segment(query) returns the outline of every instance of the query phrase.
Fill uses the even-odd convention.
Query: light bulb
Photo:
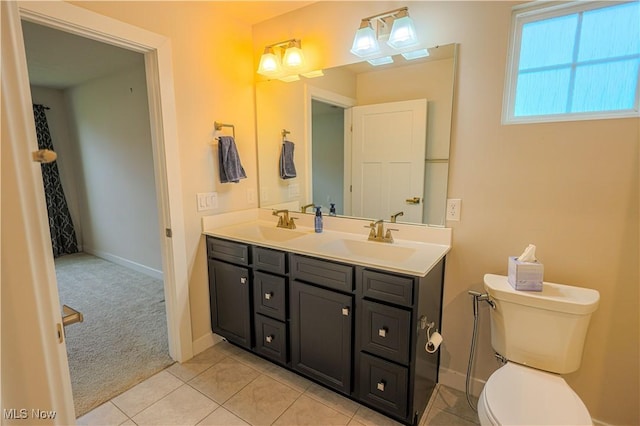
[[[273,48],[269,47],[266,47],[264,52],[261,57],[257,73],[267,76],[272,76],[279,73],[281,70],[281,66],[279,57],[274,53]]]
[[[304,63],[304,56],[300,46],[300,41],[291,41],[288,46],[285,52],[283,60],[284,65],[289,68],[296,68],[301,67]]]
[[[351,51],[355,56],[363,57],[375,54],[380,52],[380,48],[378,42],[376,34],[371,26],[369,21],[363,20],[360,27],[357,31],[354,39]]]
[[[412,19],[407,15],[406,11],[401,13],[398,17],[394,19],[390,35],[387,44],[394,48],[399,49],[416,45],[418,42],[414,25]]]

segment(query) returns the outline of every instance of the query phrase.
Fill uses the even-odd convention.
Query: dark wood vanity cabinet
[[[409,424],[416,424],[422,415],[438,380],[439,350],[432,354],[426,352],[428,323],[433,323],[432,331],[440,329],[443,285],[444,260],[441,260],[424,278],[380,271],[356,266],[357,320],[355,367],[358,378],[354,392],[360,401]]]
[[[417,424],[425,409],[438,378],[439,351],[433,354],[426,353],[427,324],[433,322],[432,331],[440,329],[444,265],[444,258],[424,277],[415,277],[224,240],[207,236],[212,330],[233,342],[406,424]]]
[[[352,390],[352,349],[354,322],[353,266],[298,255],[290,253],[291,275],[290,289],[291,311],[291,332],[292,368],[344,394],[350,395]]]
[[[241,244],[217,239],[207,238],[209,283],[212,331],[226,338],[231,342],[246,348],[252,348],[251,302],[250,298],[251,292],[250,285],[251,272],[249,266],[248,246]],[[225,301],[219,304],[218,301]]]

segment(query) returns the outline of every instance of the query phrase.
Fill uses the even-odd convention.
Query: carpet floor
[[[169,356],[163,281],[85,253],[80,253],[60,257],[55,260],[60,302],[80,311],[84,317],[84,322],[67,326],[65,330],[67,351],[76,415],[79,417],[175,362]]]

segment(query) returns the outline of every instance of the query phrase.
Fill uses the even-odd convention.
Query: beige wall
[[[467,289],[480,289],[483,273],[506,273],[507,256],[519,253],[528,242],[538,245],[546,280],[598,289],[602,300],[589,329],[582,368],[567,379],[584,401],[595,419],[614,424],[639,424],[638,319],[638,197],[638,119],[608,120],[509,126],[500,125],[503,84],[512,2],[409,2],[410,11],[425,42],[432,44],[460,43],[457,89],[454,105],[449,196],[463,199],[462,222],[448,224],[454,228],[454,246],[447,260],[444,303],[442,367],[465,374],[472,323],[471,307]],[[172,43],[185,211],[187,249],[191,266],[190,293],[194,339],[209,333],[205,256],[195,205],[195,192],[217,189],[223,210],[247,209],[246,188],[256,188],[253,108],[253,59],[258,57],[264,45],[292,37],[302,38],[306,56],[317,66],[330,67],[356,61],[348,51],[360,18],[397,7],[398,2],[321,2],[253,27],[254,49],[252,53],[250,28],[216,13],[215,3],[116,3],[83,3],[79,5],[170,37]],[[242,160],[250,178],[228,189],[214,183],[210,133],[213,120],[235,122]],[[487,312],[484,308],[474,377],[486,378],[496,367],[489,344]]]
[[[143,58],[140,54],[139,63],[127,69],[70,88],[67,92],[75,145],[72,153],[77,162],[73,165],[80,212],[80,223],[83,234],[82,244],[84,251],[134,268],[156,277],[162,277],[162,265],[152,148],[146,85]]]

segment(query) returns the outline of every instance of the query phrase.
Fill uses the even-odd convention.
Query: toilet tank
[[[549,372],[564,374],[576,371],[580,366],[585,338],[592,312],[596,310],[599,300],[599,291],[590,289],[544,282],[542,292],[524,291],[515,290],[508,282],[506,276],[486,274],[484,278],[485,289],[496,305],[495,309],[490,309],[492,346],[494,350],[511,361]]]

